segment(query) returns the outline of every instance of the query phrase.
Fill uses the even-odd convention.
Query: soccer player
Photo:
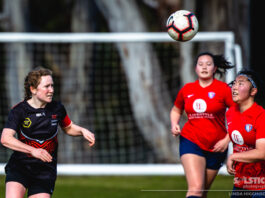
[[[73,123],[68,116],[64,107],[60,102],[52,101],[54,92],[52,73],[50,70],[39,67],[33,71],[29,72],[25,79],[24,86],[25,96],[24,100],[12,108],[9,114],[7,122],[1,136],[1,143],[14,151],[5,168],[6,176],[6,197],[10,197],[23,198],[28,188],[28,197],[33,198],[50,198],[53,192],[57,173],[57,150],[58,146],[57,137],[59,124],[66,134],[73,136],[82,136],[88,141],[90,146],[93,146],[95,142],[94,134],[88,130]],[[17,139],[15,136],[17,133]]]
[[[230,140],[225,127],[225,116],[226,108],[235,104],[232,100],[231,89],[227,84],[215,78],[215,74],[220,74],[221,76],[229,69],[233,67],[222,55],[216,55],[206,52],[198,55],[195,64],[195,71],[198,77],[196,81],[191,83],[187,83],[179,92],[177,96],[173,107],[170,114],[171,124],[171,131],[174,136],[180,135],[180,140],[179,149],[181,162],[184,168],[186,178],[188,185],[187,197],[207,197],[207,192],[215,178],[226,157],[227,153],[228,144]],[[181,131],[179,122],[184,109],[188,118],[188,119]]]
[[[262,84],[258,76],[252,71],[246,70],[238,73],[236,78],[232,84],[232,96],[233,100],[237,105],[230,108],[226,113],[228,132],[233,143],[233,153],[228,157],[227,164],[227,171],[234,176],[234,188],[231,197],[247,197],[252,198],[261,197],[265,198],[265,111],[263,107],[258,104],[258,99],[264,102]]]

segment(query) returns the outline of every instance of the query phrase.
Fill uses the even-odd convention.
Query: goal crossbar
[[[25,33],[9,32],[0,33],[0,42],[5,43],[20,43],[29,42],[40,43],[75,43],[102,42],[106,43],[121,42],[174,42],[182,44],[182,43],[174,41],[166,32],[133,32],[123,33],[119,32],[115,33]],[[224,42],[225,48],[225,56],[231,63],[235,62],[234,54],[235,48],[235,41],[233,32],[198,32],[195,37],[188,42]],[[232,81],[234,76],[232,72],[228,72],[226,76],[226,81],[228,82]],[[236,57],[236,61],[242,59],[241,57]],[[241,68],[243,66],[239,65],[237,66]]]
[[[23,42],[46,43],[44,42],[53,43],[53,42],[60,43],[76,43],[83,42],[81,43],[88,42],[175,42],[167,33],[163,32],[152,32],[154,33],[149,32],[121,33],[120,32],[114,33],[25,33],[9,32],[0,33],[0,42],[9,42],[7,43]],[[216,41],[220,42],[220,41],[232,43],[234,42],[234,34],[231,32],[198,32],[195,37],[188,42],[195,42],[202,41],[209,42]]]

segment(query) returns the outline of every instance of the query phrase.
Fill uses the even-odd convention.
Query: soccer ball
[[[189,11],[185,10],[179,10],[170,15],[167,21],[166,27],[167,27],[168,34],[175,40],[180,41],[186,41],[190,40],[195,36],[198,31],[199,26],[198,21],[195,15]]]

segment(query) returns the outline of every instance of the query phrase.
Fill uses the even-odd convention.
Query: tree
[[[88,112],[86,111],[89,101],[85,93],[89,92],[88,91],[89,86],[89,76],[87,72],[88,65],[90,64],[91,57],[91,53],[92,44],[76,43],[70,45],[69,58],[69,64],[63,65],[60,66],[62,86],[61,89],[61,93],[63,101],[72,120],[78,123],[87,128],[92,127],[84,120],[89,118]],[[61,157],[65,159],[61,160],[69,163],[86,161],[85,153],[89,152],[89,150],[85,149],[87,142],[84,142],[83,138],[76,138],[74,139],[69,136],[65,135],[60,137],[64,143],[60,149],[66,154]],[[84,0],[78,0],[74,2],[72,11],[71,20],[71,32],[90,32],[90,23],[91,19],[88,11],[90,5],[90,1]]]
[[[169,112],[171,105],[168,92],[162,92],[161,90],[165,85],[159,74],[161,73],[159,63],[156,55],[150,43],[117,43],[117,47],[122,60],[123,66],[127,77],[130,95],[130,100],[137,124],[145,138],[152,147],[157,157],[160,162],[164,161],[171,162],[176,161],[177,157],[176,147],[177,147],[175,140],[172,137],[170,132],[169,117]],[[135,1],[121,1],[115,0],[111,1],[107,0],[97,0],[96,3],[108,22],[110,30],[113,32],[146,32],[147,30],[146,26]]]
[[[5,46],[7,54],[6,55],[7,59],[6,76],[6,90],[8,91],[9,99],[9,105],[13,106],[17,103],[22,100],[23,96],[23,89],[24,79],[26,75],[31,69],[31,58],[30,54],[26,49],[26,44],[22,43],[13,43]],[[15,1],[17,0],[3,0],[3,13],[1,14],[2,26],[5,31],[10,32],[23,32],[27,31],[27,10],[28,0]]]

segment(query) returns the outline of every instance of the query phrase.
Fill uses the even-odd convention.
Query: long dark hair
[[[52,71],[48,69],[42,67],[38,67],[36,68],[30,72],[28,74],[25,79],[24,84],[24,100],[28,100],[32,97],[32,93],[31,92],[30,87],[37,88],[40,82],[42,76],[48,76],[48,75],[52,76]]]
[[[231,64],[233,63],[227,61],[223,55],[213,55],[212,53],[208,52],[202,52],[204,53],[200,53],[196,58],[195,61],[195,65],[197,65],[197,60],[198,62],[199,57],[206,55],[210,56],[213,60],[214,64],[217,68],[215,72],[215,74],[219,74],[221,78],[224,74],[225,74],[227,70],[232,68],[235,66]]]

